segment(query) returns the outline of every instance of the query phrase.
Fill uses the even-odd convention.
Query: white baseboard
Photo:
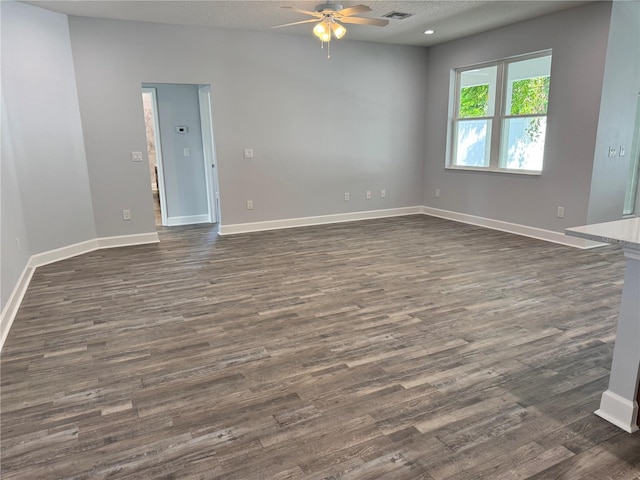
[[[195,224],[204,223],[210,223],[210,219],[208,214],[204,214],[200,215],[185,216],[173,217],[167,217],[167,226],[178,226]]]
[[[34,267],[29,266],[29,261],[27,264],[21,274],[16,285],[8,299],[8,300],[0,315],[0,351],[3,346],[16,315],[29,285],[35,269]]]
[[[227,235],[317,225],[416,214],[421,213],[427,215],[501,231],[582,249],[588,249],[605,245],[605,244],[574,237],[567,236],[563,233],[497,220],[424,206],[416,206],[390,209],[296,218],[239,224],[223,225],[219,226],[219,235]]]
[[[427,215],[468,224],[474,225],[519,235],[582,249],[588,249],[602,246],[607,244],[590,241],[575,237],[567,236],[563,233],[497,220],[461,213],[424,206],[423,205],[421,212]]]
[[[249,223],[225,225],[221,225],[219,229],[219,235],[227,235],[289,228],[356,221],[363,220],[415,214],[421,213],[421,207],[407,207],[346,213],[308,217],[304,217],[267,221]]]
[[[30,257],[0,316],[0,350],[1,350],[36,268],[42,266],[69,258],[100,249],[154,243],[159,243],[157,231],[152,233],[138,234],[99,238],[85,241],[34,255]]]
[[[638,406],[637,402],[625,398],[609,390],[602,393],[600,408],[594,413],[597,415],[627,432],[632,433],[640,430],[637,424],[638,412]]]
[[[59,261],[76,256],[93,251],[99,248],[97,239],[92,239],[52,250],[33,255],[29,258],[28,266],[35,268]]]
[[[98,249],[138,245],[152,243],[159,243],[159,238],[156,231],[151,233],[126,235],[109,237],[102,237],[74,244],[45,252],[34,255],[29,259],[28,265],[35,268],[93,251]]]
[[[154,243],[159,243],[159,238],[157,232],[127,235],[97,238],[98,248],[108,248],[139,245]]]

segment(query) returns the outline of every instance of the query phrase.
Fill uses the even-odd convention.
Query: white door
[[[202,135],[204,157],[207,194],[209,202],[210,223],[214,223],[219,222],[220,217],[220,213],[219,209],[220,205],[219,197],[217,169],[214,143],[213,128],[211,109],[211,90],[210,85],[200,85],[198,89]]]

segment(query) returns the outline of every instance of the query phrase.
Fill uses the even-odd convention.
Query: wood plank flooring
[[[640,480],[640,434],[629,435],[592,414],[607,386],[624,270],[623,252],[614,246],[584,251],[425,216],[404,217],[222,237],[209,226],[162,229],[160,244],[98,251],[37,269],[1,355],[1,473],[3,479],[311,479],[420,479],[429,480],[511,479]]]

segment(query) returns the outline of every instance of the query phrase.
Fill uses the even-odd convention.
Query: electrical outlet
[[[617,154],[617,147],[615,146],[609,146],[608,155],[610,157],[615,157]]]
[[[244,158],[246,159],[250,159],[254,158],[254,154],[253,149],[244,149]]]
[[[251,200],[247,200],[246,205],[248,210],[252,210],[253,208],[253,201]]]
[[[385,189],[382,189],[380,194],[381,198],[385,198],[386,197],[386,193]]]
[[[188,148],[184,148],[183,152],[185,157],[189,157],[190,155],[190,148],[186,147]]]
[[[435,192],[435,197],[438,198],[440,197],[440,189],[436,189]]]
[[[371,191],[366,191],[366,199],[368,200],[372,198],[372,196]]]
[[[131,152],[131,158],[132,162],[141,162],[143,161],[143,157],[142,152],[138,152],[134,151],[135,152]]]
[[[345,192],[344,195],[344,201],[349,201],[350,199],[350,194],[347,192]]]
[[[131,213],[129,209],[124,209],[122,212],[123,216],[123,220],[131,220]]]
[[[559,207],[561,206],[557,207],[557,217],[560,218],[564,218],[564,207]]]

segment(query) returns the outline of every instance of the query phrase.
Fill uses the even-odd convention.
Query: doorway
[[[160,181],[161,175],[160,169],[162,164],[161,159],[161,149],[159,139],[159,130],[157,110],[157,100],[155,88],[142,88],[142,94],[145,126],[152,192],[154,207],[155,224],[158,226],[167,225],[166,212],[166,207],[162,208],[166,201],[164,194],[164,188],[161,188],[162,182]]]
[[[203,223],[217,223],[220,217],[218,187],[211,106],[211,90],[209,85],[175,84],[149,84],[142,84],[142,91],[150,169],[150,174],[156,218],[156,225],[173,226]]]

